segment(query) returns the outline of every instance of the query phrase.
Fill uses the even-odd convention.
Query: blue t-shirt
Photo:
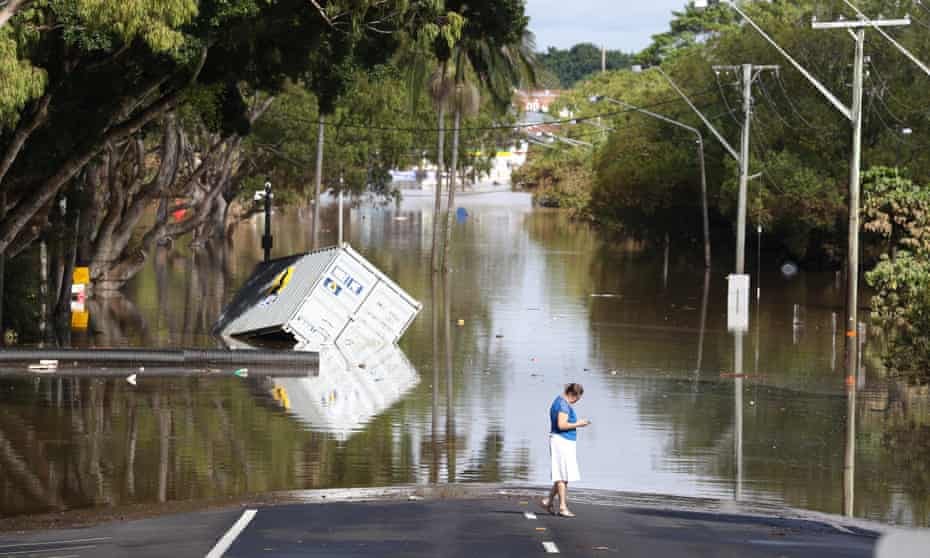
[[[575,411],[564,397],[560,395],[555,398],[550,408],[550,413],[551,433],[558,434],[568,440],[577,441],[577,434],[575,429],[572,429],[563,431],[558,428],[558,415],[561,411],[568,414],[568,422],[573,423],[577,421]]]

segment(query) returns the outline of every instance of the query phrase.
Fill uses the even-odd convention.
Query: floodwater
[[[842,287],[832,274],[802,273],[790,280],[775,271],[755,274],[750,329],[741,339],[742,367],[734,361],[738,342],[726,329],[726,269],[706,274],[692,263],[698,255],[672,252],[668,262],[631,241],[607,238],[557,212],[533,209],[526,194],[497,193],[459,197],[470,215],[456,226],[451,275],[434,285],[429,270],[431,199],[409,195],[399,207],[363,204],[346,211],[347,240],[425,305],[388,364],[371,371],[350,370],[304,380],[247,377],[143,379],[135,387],[120,379],[57,379],[44,377],[0,380],[0,514],[5,516],[80,508],[234,497],[276,490],[457,482],[548,481],[547,407],[566,381],[583,382],[586,392],[576,410],[594,422],[578,436],[584,487],[774,503],[907,525],[930,526],[930,394],[887,378],[879,363],[878,348],[867,344],[858,384],[847,390],[842,369],[842,337],[834,332],[834,312],[842,324]],[[261,257],[262,217],[240,226],[230,247],[193,255],[186,247],[159,253],[119,300],[95,301],[90,308],[93,334],[74,334],[73,346],[215,346],[208,332],[219,312]],[[290,210],[274,217],[276,256],[309,249],[309,211]],[[327,206],[325,241],[335,242],[336,210]]]

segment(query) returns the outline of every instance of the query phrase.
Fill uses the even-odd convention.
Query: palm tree
[[[455,79],[453,144],[452,151],[452,165],[444,226],[445,243],[442,261],[442,270],[449,271],[448,261],[451,245],[454,200],[462,117],[476,113],[480,105],[480,93],[478,85],[489,94],[494,107],[502,113],[510,106],[514,89],[522,85],[531,85],[536,83],[535,58],[535,43],[533,33],[524,28],[518,41],[499,43],[492,37],[466,35],[455,47],[452,58]]]
[[[453,80],[448,79],[448,61],[442,61],[430,81],[430,95],[438,114],[438,137],[436,182],[434,200],[433,227],[431,254],[431,267],[433,272],[438,272],[440,263],[439,248],[442,187],[442,178],[444,169],[445,129],[446,110],[454,92]]]
[[[402,49],[399,60],[401,67],[407,68],[407,84],[411,113],[415,113],[425,85],[438,117],[437,163],[431,258],[431,265],[434,272],[439,271],[440,230],[442,179],[444,169],[445,131],[446,112],[454,89],[454,80],[449,77],[449,63],[455,43],[459,41],[465,21],[461,15],[454,11],[446,11],[445,0],[439,0],[432,5],[420,6],[430,14],[422,20],[432,22],[425,25],[412,35],[407,37],[409,41],[406,48]],[[432,64],[436,65],[427,83],[427,75]]]

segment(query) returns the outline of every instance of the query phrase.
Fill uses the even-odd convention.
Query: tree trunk
[[[3,320],[3,316],[5,289],[5,270],[6,256],[4,252],[0,251],[0,346],[5,345],[5,335],[3,335],[5,331]],[[6,199],[6,193],[0,190],[0,221],[2,221],[5,215]]]
[[[0,162],[0,185],[21,151],[25,143],[35,130],[47,120],[48,114],[48,107],[51,100],[51,94],[46,94],[40,100],[30,120],[20,124]]]
[[[0,225],[0,252],[4,251],[14,240],[28,223],[58,192],[66,184],[103,149],[109,144],[128,138],[137,132],[145,125],[154,120],[175,106],[180,99],[185,87],[180,87],[163,96],[126,121],[107,130],[101,137],[73,155],[70,159],[61,164],[56,173],[34,188],[31,194],[18,202],[4,221]],[[204,49],[188,83],[192,83],[199,74],[206,59],[207,50]],[[139,99],[135,97],[124,101],[124,107],[138,106]]]
[[[241,223],[262,212],[261,207],[255,204],[244,203],[236,198],[227,204],[227,216],[225,222],[225,236],[227,239],[231,238],[236,227]]]
[[[444,168],[445,118],[445,103],[442,99],[439,104],[438,117],[438,137],[437,160],[436,179],[433,221],[433,229],[431,255],[431,268],[434,273],[440,271],[440,256],[439,251],[442,245],[440,241],[440,234],[442,182],[442,177]],[[442,66],[442,79],[445,80],[445,61]]]
[[[73,191],[68,198],[66,226],[62,240],[63,246],[62,250],[64,263],[60,287],[55,311],[57,323],[70,313],[71,291],[73,280],[73,274],[76,263],[78,239],[78,232],[80,228],[80,212],[77,192]]]
[[[321,193],[322,171],[324,149],[325,129],[325,116],[320,112],[318,119],[318,141],[316,158],[315,181],[315,191],[312,234],[312,249],[316,250],[319,246],[320,226],[320,209]]]
[[[454,215],[453,214],[455,199],[455,186],[457,171],[461,118],[462,112],[461,107],[457,106],[455,112],[452,151],[452,157],[450,174],[450,182],[448,186],[448,198],[445,219],[445,243],[442,262],[442,268],[445,272],[450,270],[449,259],[451,248]]]

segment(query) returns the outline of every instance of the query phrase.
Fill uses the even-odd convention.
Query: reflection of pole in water
[[[831,364],[831,371],[835,371],[836,367],[836,349],[837,327],[837,313],[833,311],[832,316],[832,341]]]
[[[847,422],[845,456],[843,480],[844,480],[844,515],[851,518],[854,514],[855,456],[856,434],[856,389],[855,385],[847,385]]]
[[[40,334],[40,346],[44,345],[46,339],[47,327],[47,306],[49,287],[48,283],[49,279],[48,274],[49,269],[47,244],[43,236],[40,242],[40,320],[39,324]]]
[[[756,296],[757,304],[760,299],[761,295],[761,242],[762,226],[760,223],[757,227],[757,278],[756,283],[757,287],[756,292]]]
[[[743,334],[739,332],[734,332],[734,388],[735,434],[734,438],[736,469],[735,499],[738,501],[742,499],[743,469],[743,395],[742,391],[743,385]]]
[[[446,422],[447,482],[454,482],[456,478],[455,467],[456,463],[454,410],[453,401],[454,397],[452,340],[451,329],[452,325],[451,306],[451,296],[448,271],[443,276],[443,294],[445,333],[444,344],[446,364]]]
[[[670,250],[670,239],[667,231],[664,238],[664,253],[663,276],[663,287],[668,287],[669,256]]]
[[[761,311],[757,305],[756,328],[755,338],[754,345],[754,372],[757,376],[759,373],[760,346],[761,318]]]
[[[857,366],[856,368],[857,372],[856,383],[857,387],[864,387],[865,378],[864,369],[862,365],[862,360],[863,350],[866,343],[866,324],[862,322],[858,322],[858,334],[857,339],[858,343],[857,360]]]
[[[699,339],[696,365],[695,372],[699,373],[702,367],[704,345],[708,304],[710,280],[710,269],[705,267],[704,275],[699,332]]]
[[[430,483],[438,483],[439,459],[439,446],[438,442],[439,420],[439,382],[440,378],[439,371],[441,366],[439,330],[440,318],[440,310],[438,297],[439,283],[434,279],[432,283],[431,296],[433,366],[432,385],[432,415],[431,448],[432,457],[429,475]]]

